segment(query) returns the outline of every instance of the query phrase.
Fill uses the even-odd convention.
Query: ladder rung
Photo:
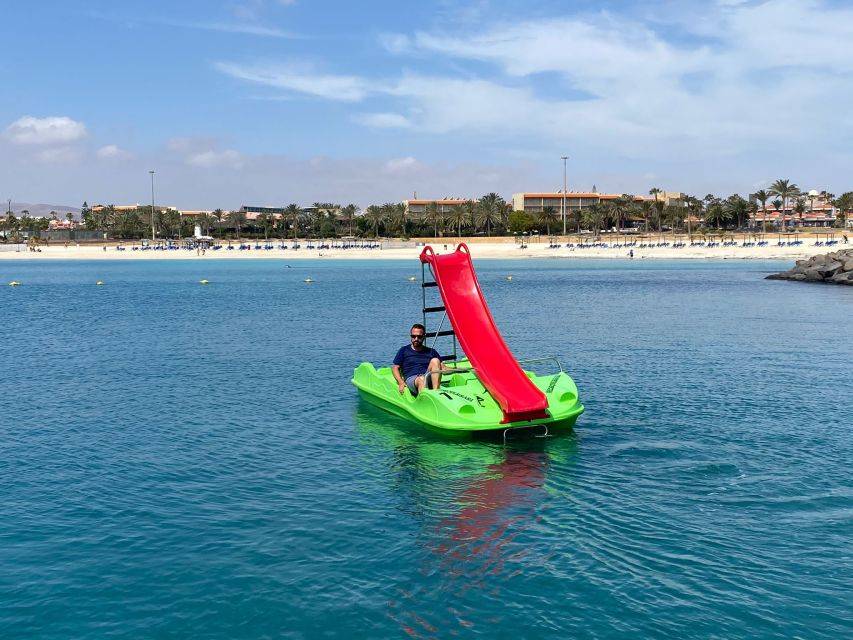
[[[437,283],[438,282],[429,282],[427,283],[422,283],[422,287],[425,288],[430,287],[434,287],[438,286]]]
[[[426,332],[424,336],[428,338],[433,337],[437,337],[450,335],[454,335],[454,330],[444,330],[446,331],[432,332]]]
[[[427,313],[440,312],[445,311],[445,307],[443,306],[437,306],[435,307],[426,307],[423,309],[423,313]]]

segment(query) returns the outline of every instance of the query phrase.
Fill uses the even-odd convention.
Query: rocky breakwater
[[[853,249],[843,249],[825,254],[814,256],[806,260],[798,260],[793,268],[788,271],[769,275],[766,279],[773,279],[853,285]]]

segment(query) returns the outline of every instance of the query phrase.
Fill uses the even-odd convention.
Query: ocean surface
[[[407,339],[410,323],[421,319],[420,265],[411,262],[211,261],[0,262],[0,282],[22,281],[21,287],[0,286],[0,638],[20,638],[840,638],[853,636],[853,339],[853,288],[763,280],[785,262],[478,261],[479,278],[498,325],[518,358],[556,355],[578,384],[586,410],[573,431],[542,440],[452,442],[364,404],[348,380],[359,361],[387,362]]]

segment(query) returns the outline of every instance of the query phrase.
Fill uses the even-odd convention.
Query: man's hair
[[[416,323],[412,325],[411,329],[421,329],[425,334],[425,327],[424,325],[419,323]]]

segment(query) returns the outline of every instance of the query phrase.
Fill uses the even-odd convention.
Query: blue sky
[[[146,201],[148,169],[155,168],[161,200],[186,208],[335,200],[368,204],[412,196],[465,196],[558,188],[562,181],[561,155],[569,154],[569,188],[644,193],[653,186],[698,194],[748,192],[784,176],[809,189],[849,190],[853,153],[853,6],[849,3],[803,0],[691,2],[337,2],[317,0],[211,0],[180,2],[4,2],[5,46],[0,71],[4,97],[0,104],[0,198],[61,204]]]

